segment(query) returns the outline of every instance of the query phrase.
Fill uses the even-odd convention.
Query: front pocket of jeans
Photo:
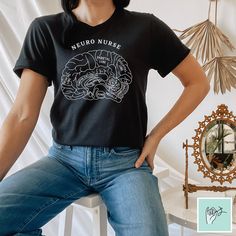
[[[137,155],[142,151],[138,148],[122,147],[114,147],[110,149],[112,150],[110,151],[112,155],[123,157]]]

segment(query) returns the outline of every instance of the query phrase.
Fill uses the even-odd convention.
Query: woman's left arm
[[[140,167],[145,159],[146,159],[150,167],[154,170],[154,165],[153,161],[158,145],[160,141],[165,135],[179,124],[189,115],[190,115],[206,96],[208,94],[210,87],[209,81],[204,72],[202,68],[193,55],[190,53],[186,57],[172,72],[181,82],[184,87],[182,94],[171,109],[160,121],[151,131],[147,136],[141,153],[138,159],[135,164],[136,168]]]

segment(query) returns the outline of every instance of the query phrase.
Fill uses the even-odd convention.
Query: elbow
[[[198,95],[203,98],[207,96],[210,90],[210,83],[208,79],[206,78],[207,79],[196,82],[193,82],[188,84],[184,86],[186,88],[184,89],[189,89],[191,91],[197,92]]]
[[[195,84],[197,88],[198,86],[198,90],[201,91],[202,91],[202,93],[207,95],[209,93],[210,89],[210,82],[208,78],[207,78],[205,74],[203,77],[198,77],[201,78],[197,80],[192,83],[194,86]]]
[[[17,118],[18,123],[25,124],[23,123],[27,123],[31,121],[32,121],[32,117],[31,117],[28,115],[22,115],[24,116],[17,117]]]
[[[30,113],[19,112],[11,111],[9,115],[17,124],[22,124],[20,125],[28,124],[26,125],[34,124],[36,123],[38,116],[38,115]]]
[[[17,118],[19,119],[17,119],[19,123],[24,124],[33,125],[37,122],[38,116],[36,115],[29,114],[27,115],[23,115],[19,117]]]
[[[209,80],[205,80],[205,82],[200,83],[197,85],[197,89],[199,92],[199,94],[202,98],[203,99],[207,96],[210,90],[210,85]]]

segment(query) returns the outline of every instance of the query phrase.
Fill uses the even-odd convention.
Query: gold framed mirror
[[[234,116],[232,110],[230,113],[226,104],[222,104],[217,106],[217,110],[212,112],[209,116],[205,115],[203,121],[198,123],[199,125],[197,129],[195,129],[196,135],[192,137],[193,141],[193,145],[189,145],[187,139],[185,144],[183,142],[183,148],[185,148],[186,163],[185,170],[185,182],[183,186],[183,190],[185,194],[186,202],[186,208],[188,208],[188,193],[194,192],[199,190],[220,191],[225,191],[229,189],[236,189],[236,187],[218,186],[199,186],[188,183],[188,148],[193,148],[193,152],[191,155],[195,158],[194,163],[198,165],[198,171],[202,172],[204,178],[209,178],[213,182],[218,182],[222,185],[226,182],[232,183],[233,179],[236,179],[236,116]]]

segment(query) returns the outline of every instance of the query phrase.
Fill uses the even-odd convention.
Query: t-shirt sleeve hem
[[[163,78],[165,77],[174,69],[188,56],[191,51],[192,50],[186,47],[186,51],[185,49],[183,53],[181,53],[181,55],[176,59],[175,60],[175,61],[168,65],[168,66],[165,71],[158,71],[158,72],[161,76]]]
[[[36,72],[37,73],[41,74],[42,76],[46,77],[48,83],[48,87],[52,85],[52,81],[50,80],[48,75],[47,75],[46,71],[45,71],[41,69],[37,67],[39,66],[34,65],[31,63],[24,63],[26,64],[22,64],[16,65],[13,69],[13,70],[18,77],[21,78],[21,76],[24,68],[25,69],[30,69]]]

